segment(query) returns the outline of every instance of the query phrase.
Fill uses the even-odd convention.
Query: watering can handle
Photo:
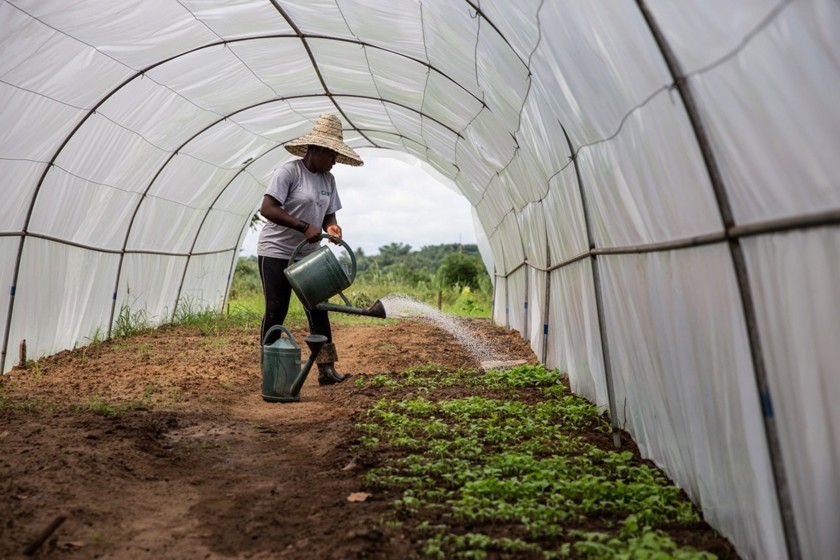
[[[349,245],[342,239],[322,232],[321,237],[323,239],[330,239],[339,243],[346,249],[351,261],[351,273],[349,277],[350,283],[353,283],[356,275],[357,267],[355,256]],[[296,256],[303,247],[309,243],[305,238],[294,250],[289,260],[290,265],[294,262]]]
[[[270,334],[278,330],[283,330],[295,346],[298,345],[289,329],[282,325],[272,325],[268,330],[265,335],[263,339],[263,346],[265,346],[267,340]]]

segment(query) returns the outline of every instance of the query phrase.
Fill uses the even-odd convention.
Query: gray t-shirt
[[[287,213],[320,229],[326,215],[334,213],[342,207],[337,191],[334,176],[329,172],[321,174],[312,173],[305,166],[301,158],[286,163],[275,170],[266,193],[278,201]],[[257,249],[257,255],[285,259],[289,259],[295,249],[304,239],[304,235],[296,230],[267,221],[260,234]],[[299,253],[300,257],[310,253],[318,248],[319,244],[306,244]]]

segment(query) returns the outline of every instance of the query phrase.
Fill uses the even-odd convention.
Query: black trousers
[[[289,260],[270,257],[258,256],[258,262],[265,301],[265,314],[263,318],[261,329],[261,343],[265,339],[265,335],[271,326],[282,325],[286,318],[292,293],[292,288],[284,273],[285,268],[289,265]],[[310,334],[322,334],[327,337],[328,342],[332,342],[331,327],[328,312],[320,310],[308,310],[304,308],[308,319]],[[281,333],[275,332],[266,343],[270,344],[278,339]]]

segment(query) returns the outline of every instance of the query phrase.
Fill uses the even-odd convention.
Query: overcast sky
[[[344,239],[354,251],[361,247],[367,255],[377,254],[380,247],[394,242],[410,245],[414,251],[424,246],[451,243],[475,244],[476,240],[469,201],[419,167],[393,158],[373,155],[368,151],[359,151],[366,164],[360,168],[337,164],[333,170],[343,208],[337,213],[338,223],[342,226]],[[241,255],[256,255],[257,231],[250,231],[246,237]]]

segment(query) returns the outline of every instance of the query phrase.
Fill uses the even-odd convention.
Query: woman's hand
[[[342,231],[341,227],[336,224],[330,224],[326,229],[327,233],[333,237],[340,239],[342,238]],[[336,243],[336,241],[330,239],[331,242]]]
[[[303,234],[308,243],[312,244],[320,242],[321,238],[321,233],[318,228],[308,223],[306,229]]]

